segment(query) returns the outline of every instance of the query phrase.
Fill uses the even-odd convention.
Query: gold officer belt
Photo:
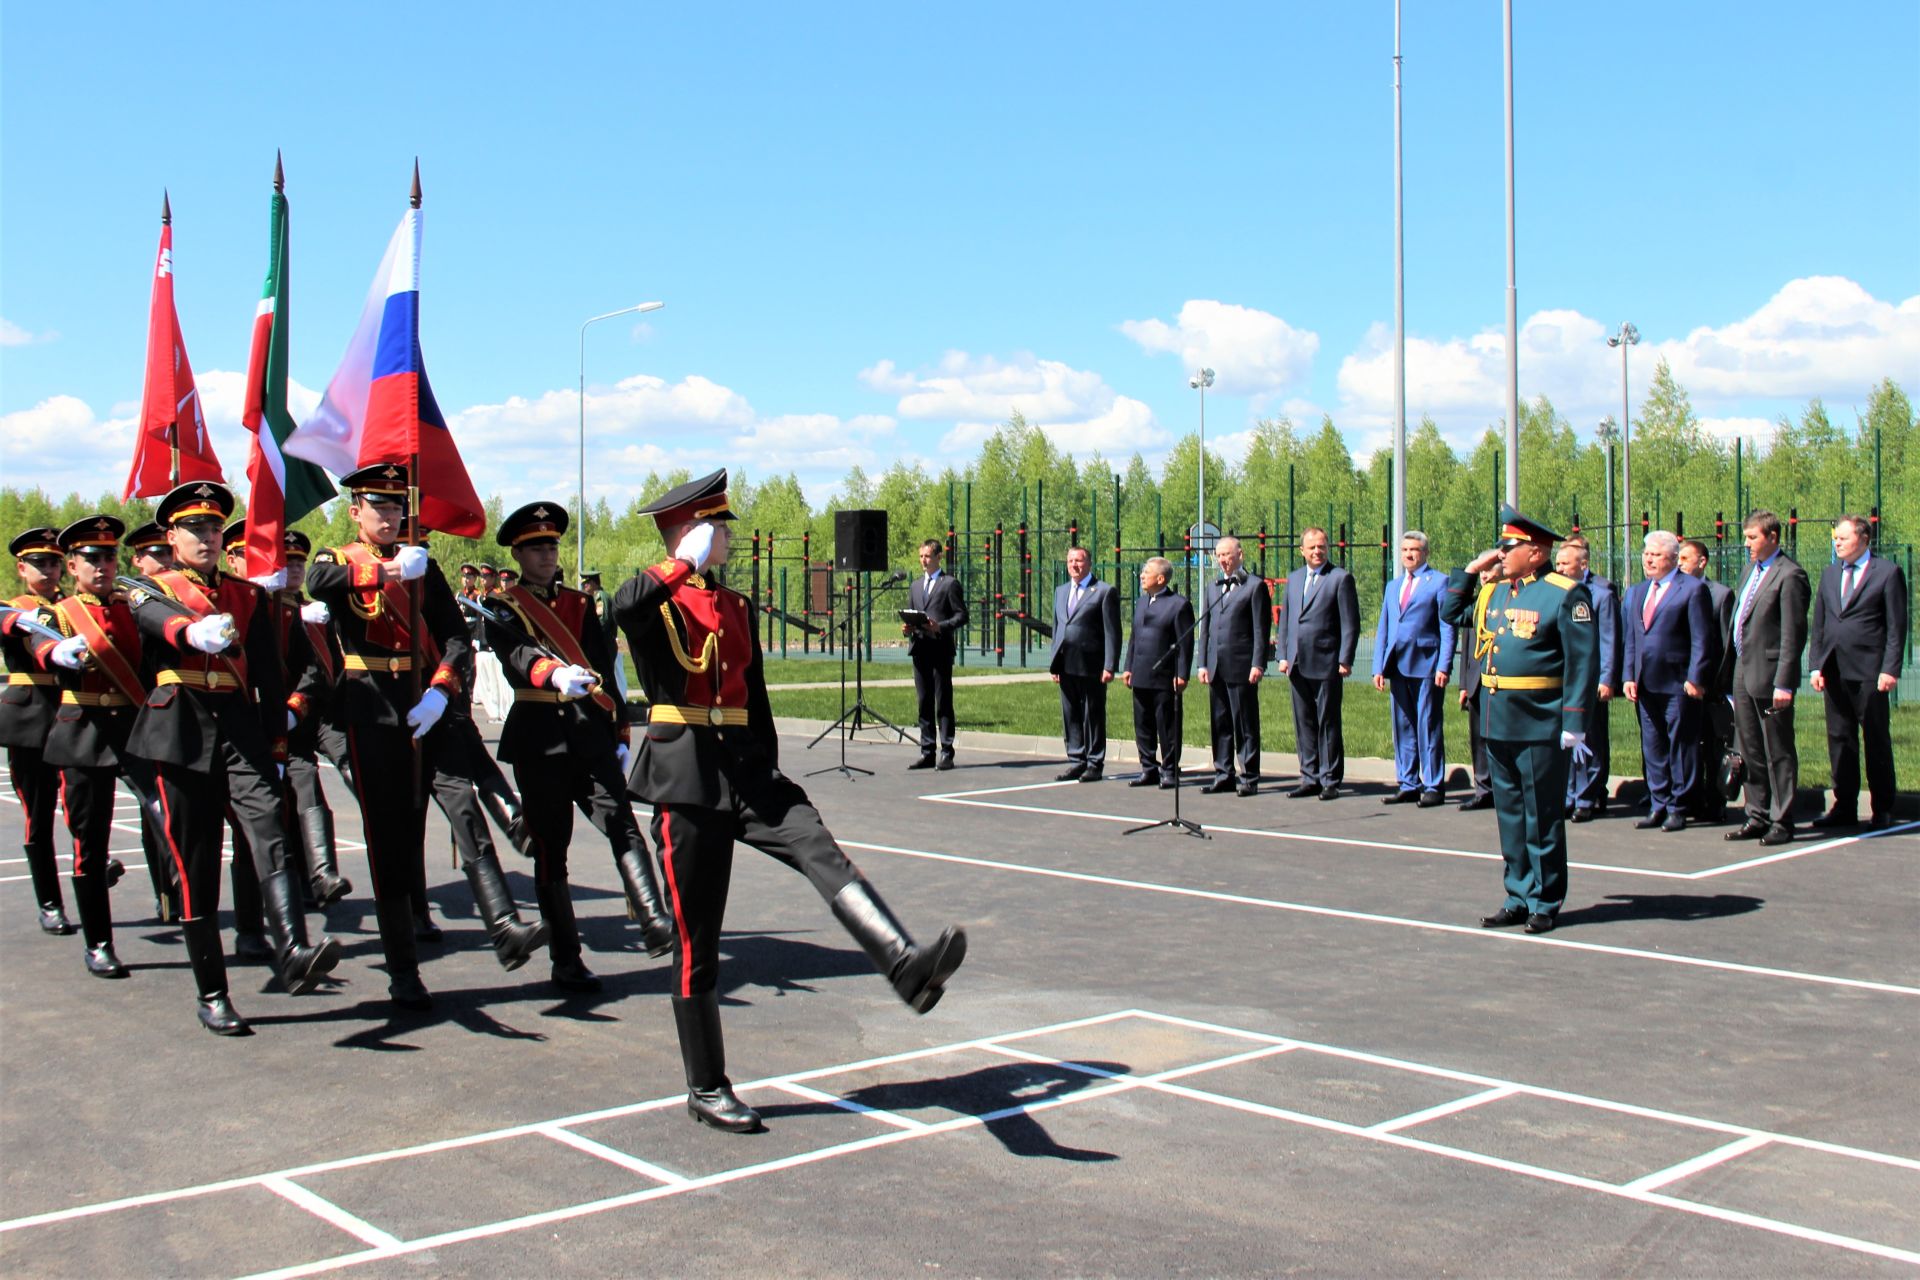
[[[413,666],[412,655],[396,655],[372,657],[352,652],[344,654],[343,663],[345,670],[376,673],[397,674],[411,671]]]
[[[118,692],[110,691],[96,693],[63,689],[60,702],[64,705],[90,707],[114,707],[129,706],[133,704],[132,699]]]
[[[172,685],[183,685],[194,689],[213,692],[232,692],[240,690],[240,684],[232,674],[215,671],[164,669],[157,673],[156,684],[161,686]]]
[[[54,686],[57,682],[55,677],[49,673],[11,672],[8,676],[7,683],[12,686]]]
[[[730,726],[743,727],[749,725],[749,712],[744,708],[714,706],[704,707],[669,704],[653,704],[649,710],[648,722],[700,726]]]
[[[1551,690],[1563,688],[1563,680],[1558,677],[1534,676],[1501,676],[1489,673],[1482,676],[1482,683],[1490,690],[1508,689],[1515,690]]]
[[[563,701],[559,691],[551,688],[516,688],[513,692],[513,701],[517,703],[535,703],[556,704]]]

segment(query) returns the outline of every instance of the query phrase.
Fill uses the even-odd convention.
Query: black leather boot
[[[323,911],[353,890],[352,882],[339,875],[332,812],[323,804],[300,810],[301,832],[307,855],[307,864],[310,871],[309,887],[315,908]]]
[[[177,873],[170,859],[163,853],[162,838],[154,831],[154,820],[149,817],[143,801],[142,808],[142,844],[154,895],[155,915],[160,924],[170,924],[178,921],[180,913]]]
[[[531,859],[535,856],[531,835],[517,797],[509,790],[496,789],[496,785],[504,787],[504,779],[484,779],[476,784],[476,793],[483,807],[516,850],[524,857]]]
[[[225,963],[217,921],[209,917],[182,920],[181,925],[198,994],[198,1017],[202,1025],[212,1033],[225,1036],[249,1035],[252,1031],[244,1018],[235,1010],[228,997]]]
[[[689,1092],[687,1108],[694,1120],[727,1132],[752,1133],[762,1130],[761,1116],[737,1097],[725,1072],[725,1056],[716,991],[688,997],[674,996],[672,1002]]]
[[[522,966],[548,941],[548,926],[543,920],[528,924],[522,922],[495,854],[487,853],[474,858],[465,869],[476,905],[486,925],[488,934],[503,969],[510,972]]]
[[[902,998],[919,1015],[930,1011],[944,995],[944,983],[962,963],[966,953],[966,934],[960,926],[948,926],[930,948],[917,947],[868,882],[858,876],[833,898],[832,911]]]
[[[554,985],[567,992],[590,993],[602,990],[601,980],[588,970],[581,958],[581,943],[568,883],[565,879],[537,885],[538,902],[549,931],[548,948],[552,963],[551,974]]]
[[[86,945],[85,962],[88,972],[96,977],[114,979],[128,977],[128,971],[115,954],[112,943],[112,922],[108,886],[96,876],[74,876],[72,885]]]
[[[23,844],[37,900],[39,928],[50,935],[65,936],[76,932],[65,913],[57,861],[50,848],[43,855],[37,854],[32,844]]]
[[[661,898],[651,856],[643,845],[623,851],[616,858],[616,866],[624,888],[629,919],[639,923],[648,956],[659,957],[671,951],[675,942],[675,931],[672,918]]]
[[[389,976],[389,996],[399,1008],[423,1012],[432,1007],[432,997],[420,979],[414,930],[414,918],[410,895],[400,894],[382,899],[376,896],[375,915]]]
[[[305,918],[296,899],[291,873],[284,870],[272,873],[260,884],[268,929],[271,933],[275,964],[283,989],[290,995],[303,994],[313,989],[324,975],[332,971],[340,957],[340,947],[336,939],[323,935],[317,945],[309,945]]]
[[[273,962],[273,950],[266,939],[260,884],[248,844],[235,829],[232,847],[232,860],[229,868],[234,922],[233,956],[236,963],[256,964]]]

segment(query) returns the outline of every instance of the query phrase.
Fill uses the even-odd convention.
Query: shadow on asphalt
[[[848,1102],[888,1112],[942,1111],[969,1116],[994,1116],[983,1124],[1011,1155],[1029,1158],[1047,1158],[1075,1162],[1108,1162],[1119,1158],[1115,1153],[1065,1146],[1057,1142],[1028,1110],[1012,1110],[1060,1098],[1104,1082],[1100,1077],[1046,1064],[1011,1063],[988,1067],[958,1075],[869,1086],[844,1095]],[[1086,1064],[1095,1071],[1124,1075],[1130,1070],[1125,1064],[1098,1062]],[[779,1108],[762,1109],[768,1116]]]
[[[1734,894],[1694,895],[1673,894],[1609,895],[1605,901],[1589,906],[1560,912],[1558,927],[1605,924],[1633,920],[1697,921],[1745,914],[1762,908],[1765,899]]]

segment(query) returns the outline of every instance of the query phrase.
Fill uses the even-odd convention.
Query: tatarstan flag
[[[278,164],[271,208],[269,266],[254,323],[242,425],[254,435],[247,468],[249,487],[246,516],[246,572],[251,578],[267,575],[286,567],[284,536],[287,526],[322,504],[336,492],[322,468],[310,462],[285,456],[282,445],[296,428],[287,403],[289,328],[289,205],[278,185]]]

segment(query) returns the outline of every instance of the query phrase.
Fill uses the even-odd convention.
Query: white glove
[[[689,562],[697,572],[705,566],[711,553],[715,532],[712,522],[702,521],[695,524],[683,537],[673,553],[674,558]]]
[[[229,648],[234,634],[232,616],[222,613],[202,618],[188,625],[185,631],[186,640],[195,649],[206,654],[218,654]]]
[[[619,743],[616,752],[620,769],[623,774],[628,771],[631,751],[629,744]]]
[[[433,728],[446,709],[448,699],[438,688],[429,688],[421,696],[415,707],[408,713],[407,724],[415,730],[413,737],[417,739],[422,737]]]
[[[286,729],[290,733],[298,726],[299,720],[297,715],[293,710],[289,709],[286,714],[287,718]]]
[[[402,579],[410,581],[425,575],[429,562],[429,555],[426,548],[410,545],[401,548],[394,557],[394,562],[400,567]]]
[[[1592,757],[1592,751],[1586,744],[1586,734],[1562,731],[1560,740],[1562,749],[1571,749],[1575,760],[1583,763]]]
[[[248,580],[270,592],[277,592],[283,590],[287,585],[287,574],[284,568],[270,574],[254,577]]]
[[[569,698],[578,698],[590,692],[598,683],[597,678],[588,669],[575,665],[566,665],[554,669],[549,676],[550,686]]]
[[[327,625],[330,621],[330,611],[327,605],[321,601],[310,601],[302,606],[301,615],[304,622],[319,625]]]
[[[53,648],[48,657],[55,663],[70,670],[81,670],[85,665],[89,652],[88,644],[84,636],[76,635],[64,640]]]

